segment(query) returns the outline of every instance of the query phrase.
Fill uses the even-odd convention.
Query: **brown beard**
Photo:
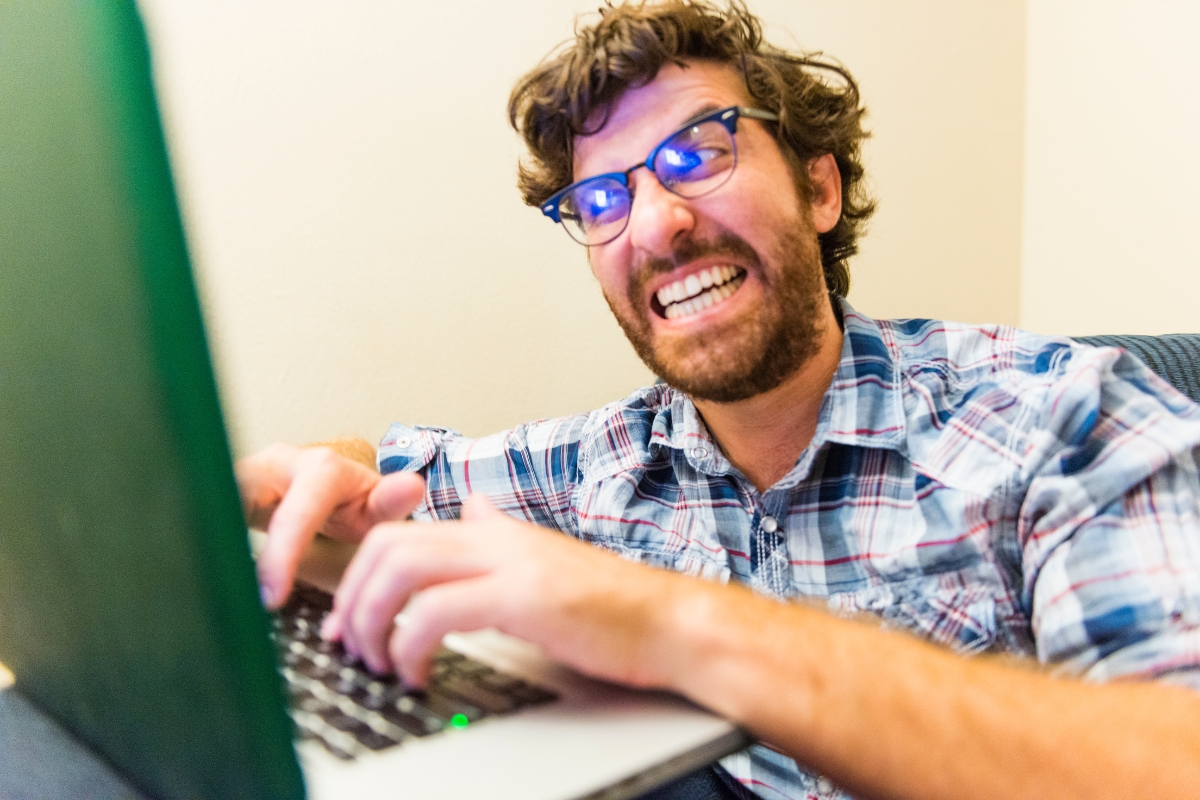
[[[632,313],[624,317],[606,293],[608,304],[641,360],[666,383],[697,399],[727,404],[744,400],[778,387],[820,349],[822,304],[828,302],[815,234],[805,238],[806,230],[787,230],[772,255],[779,268],[777,275],[768,271],[756,252],[745,240],[728,231],[711,241],[684,240],[667,259],[649,259],[631,275],[625,291]],[[652,312],[645,301],[647,285],[655,275],[671,272],[679,266],[710,255],[725,255],[758,275],[763,284],[764,304],[736,321],[736,328],[705,330],[684,341],[654,342],[649,316]]]

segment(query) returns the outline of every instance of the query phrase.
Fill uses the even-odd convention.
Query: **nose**
[[[635,197],[632,203],[628,225],[631,246],[654,257],[667,258],[673,252],[677,239],[693,230],[695,226],[695,216],[689,201],[665,189],[654,174],[647,170],[640,170],[633,175]]]

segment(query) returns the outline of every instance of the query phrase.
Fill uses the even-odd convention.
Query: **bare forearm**
[[[671,641],[672,687],[743,724],[749,731],[863,797],[963,798],[968,797],[1194,797],[1200,782],[1200,696],[1183,689],[1155,684],[1092,685],[1051,676],[995,658],[965,659],[903,634],[883,631],[870,624],[838,619],[818,610],[785,606],[729,588],[695,593]]]
[[[339,455],[361,464],[371,469],[376,469],[376,448],[366,440],[355,437],[344,437],[336,439],[312,443],[305,447],[327,447]]]

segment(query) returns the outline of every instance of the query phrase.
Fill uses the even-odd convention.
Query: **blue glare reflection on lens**
[[[674,148],[666,148],[661,152],[670,167],[683,171],[692,169],[700,164],[702,160],[697,151],[691,151]]]
[[[574,201],[579,214],[581,226],[586,229],[621,221],[627,213],[629,196],[625,186],[609,178],[605,178],[581,186],[574,193]]]

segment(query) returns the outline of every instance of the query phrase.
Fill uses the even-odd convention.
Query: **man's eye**
[[[704,151],[699,149],[694,150],[671,148],[664,148],[661,154],[661,160],[664,166],[676,174],[685,173],[701,165],[704,160]]]
[[[727,167],[731,154],[729,148],[715,144],[705,144],[685,148],[681,147],[665,147],[657,154],[655,170],[661,180],[666,184],[702,180]]]
[[[624,191],[602,186],[600,187],[581,187],[574,195],[575,204],[582,222],[585,226],[593,226],[621,219],[626,212],[628,194]]]

